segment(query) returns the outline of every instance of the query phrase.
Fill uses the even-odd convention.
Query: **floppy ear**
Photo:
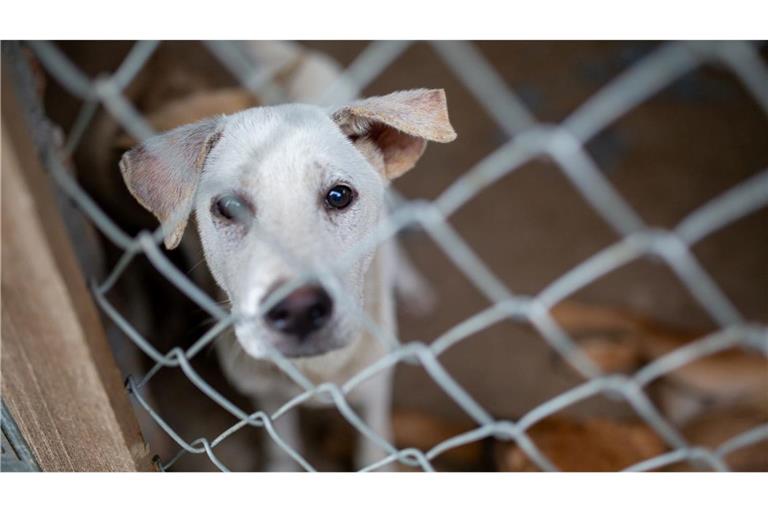
[[[187,223],[200,175],[208,155],[220,138],[220,131],[223,117],[215,117],[179,127],[148,139],[124,154],[120,161],[119,166],[128,189],[141,205],[156,216],[163,227],[165,235],[165,246],[169,249],[173,249],[179,244]]]
[[[333,112],[332,117],[339,127],[362,152],[371,160],[370,144],[380,153],[377,165],[387,178],[392,179],[397,178],[412,168],[425,150],[427,141],[449,142],[455,139],[456,135],[449,121],[445,93],[442,89],[419,89],[392,93],[384,96],[367,98],[342,107]]]

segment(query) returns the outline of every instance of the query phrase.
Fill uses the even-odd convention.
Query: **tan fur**
[[[605,419],[591,419],[581,420],[557,417],[550,417],[534,425],[527,432],[537,446],[558,469],[565,471],[618,471],[644,460],[666,452],[665,444],[651,428],[641,423],[616,421]],[[520,447],[513,443],[501,445],[497,452],[499,469],[503,471],[537,471],[540,469],[528,457]]]
[[[471,430],[476,426],[469,422],[452,422],[414,410],[395,410],[393,414],[393,428],[395,444],[400,448],[416,448],[426,453],[431,449],[446,440]],[[483,451],[483,446],[481,442],[474,442],[451,449],[440,455],[436,460],[449,467],[463,468],[482,465]],[[402,464],[401,469],[405,470],[414,468]]]
[[[237,87],[232,87],[206,91],[199,91],[179,99],[168,102],[156,110],[147,113],[145,117],[152,128],[158,133],[168,131],[183,125],[193,123],[212,116],[231,114],[252,107],[258,106],[262,103],[248,90]],[[137,141],[126,132],[117,137],[115,144],[116,149],[126,150],[135,145]]]
[[[768,423],[768,411],[763,403],[762,408],[739,406],[713,411],[689,421],[682,432],[685,438],[692,444],[712,449],[716,449],[733,437],[752,429]],[[733,471],[768,471],[768,439],[763,441],[734,451],[724,458]],[[669,469],[689,469],[680,465]]]
[[[394,179],[400,176],[412,168],[425,150],[427,141],[442,142],[451,142],[457,137],[449,121],[445,93],[442,89],[436,90],[418,89],[392,93],[385,96],[366,98],[336,110],[333,115],[334,120],[352,140],[362,138],[373,143],[379,150],[384,163],[384,173],[387,178]]]
[[[604,371],[630,373],[642,366],[690,343],[706,335],[706,332],[694,332],[677,329],[632,312],[603,306],[593,306],[567,301],[553,307],[552,313],[556,321],[577,340],[587,353]],[[706,395],[718,400],[741,401],[768,401],[768,362],[764,356],[739,349],[729,349],[695,360],[662,377],[665,382],[680,384],[691,392]]]

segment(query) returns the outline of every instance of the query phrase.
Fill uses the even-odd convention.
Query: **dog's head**
[[[444,91],[421,89],[368,98],[332,110],[297,104],[254,108],[232,115],[206,119],[153,137],[125,154],[119,165],[130,192],[162,222],[167,249],[178,246],[190,214],[194,212],[208,267],[230,301],[234,313],[245,320],[236,325],[237,338],[246,352],[255,358],[265,357],[270,345],[290,357],[314,356],[344,346],[356,339],[360,325],[351,309],[340,307],[329,291],[315,280],[293,285],[303,275],[335,267],[336,292],[363,308],[364,278],[374,251],[354,252],[358,242],[371,232],[384,214],[384,191],[388,183],[413,167],[429,141],[448,142],[456,137],[448,119]]]

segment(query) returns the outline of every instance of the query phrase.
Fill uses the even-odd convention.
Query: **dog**
[[[363,99],[330,109],[303,103],[251,108],[234,114],[210,117],[151,137],[122,155],[119,166],[125,183],[135,199],[161,221],[166,249],[178,247],[190,217],[194,217],[206,264],[237,320],[233,334],[223,335],[216,345],[224,372],[236,388],[255,399],[260,409],[272,415],[302,389],[272,363],[274,353],[286,358],[314,385],[328,382],[340,385],[385,354],[389,348],[363,325],[361,311],[384,333],[395,334],[394,289],[398,273],[394,243],[360,245],[388,217],[385,196],[389,183],[414,167],[430,141],[445,143],[456,139],[443,90],[416,89]],[[385,439],[390,439],[391,370],[381,371],[358,386],[347,396],[351,404],[359,407],[365,424]],[[295,409],[290,409],[274,423],[279,437],[298,450],[299,434]],[[270,441],[268,452],[270,470],[295,470],[296,464],[278,444]],[[357,455],[357,466],[366,467],[385,456],[381,447],[364,438]],[[315,395],[310,403],[331,404],[325,395]]]
[[[667,419],[678,427],[685,427],[689,421],[701,417],[710,411],[741,407],[768,412],[768,374],[765,356],[757,351],[747,351],[737,347],[698,358],[672,370],[651,383],[647,391]],[[704,337],[706,332],[678,328],[639,313],[620,308],[585,304],[573,301],[565,301],[552,308],[553,319],[574,337],[583,351],[603,372],[610,373],[630,374],[653,361]]]

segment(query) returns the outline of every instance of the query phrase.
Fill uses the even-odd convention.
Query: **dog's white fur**
[[[155,214],[163,224],[169,249],[179,244],[189,215],[194,214],[207,265],[238,319],[234,336],[224,336],[217,345],[224,372],[239,390],[254,397],[262,409],[271,414],[300,390],[269,359],[270,350],[283,352],[312,383],[342,383],[382,356],[387,348],[361,324],[361,310],[386,333],[396,333],[393,294],[396,250],[391,242],[360,253],[356,247],[387,215],[384,198],[388,183],[414,166],[429,140],[443,142],[455,139],[442,90],[414,90],[370,98],[329,110],[315,106],[299,104],[252,108],[232,115],[208,119],[156,136],[125,154],[120,165],[128,187],[140,203]],[[335,302],[330,322],[301,342],[270,329],[262,319],[264,304],[292,283],[299,284],[307,273],[319,273]],[[355,389],[347,398],[361,407],[363,419],[377,433],[388,439],[391,373],[385,370]],[[217,199],[230,193],[242,197],[252,210],[248,218],[234,223],[222,222],[211,210]],[[327,208],[322,201],[326,191],[340,183],[355,190],[355,200],[342,212]],[[289,412],[276,422],[278,432],[288,444],[297,448],[298,430],[294,412]],[[294,467],[284,451],[270,441],[270,468],[285,469]],[[358,465],[366,465],[383,456],[380,448],[366,441],[359,452]]]

